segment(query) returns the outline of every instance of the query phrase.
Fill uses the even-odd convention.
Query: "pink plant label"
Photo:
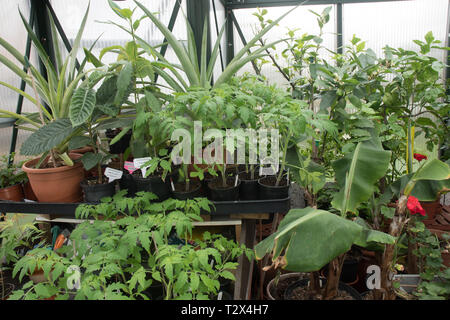
[[[135,171],[138,169],[135,167],[133,162],[129,161],[125,161],[124,166],[125,169],[131,174]]]

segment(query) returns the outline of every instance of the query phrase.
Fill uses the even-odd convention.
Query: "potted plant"
[[[276,174],[263,177],[258,180],[260,193],[259,194],[260,199],[279,199],[288,197],[289,187],[289,178],[285,169],[287,164],[286,157],[289,149],[292,143],[296,143],[301,135],[305,132],[306,124],[306,119],[301,113],[305,106],[304,102],[299,100],[295,100],[288,96],[280,93],[278,97],[274,99],[274,103],[266,113],[264,109],[262,115],[264,124],[266,128],[277,129],[279,134],[280,159],[273,159],[277,164],[280,160],[280,170],[275,169]],[[260,141],[260,143],[265,143],[269,145],[268,141]],[[275,141],[271,136],[271,144]],[[261,159],[260,163],[262,167]]]
[[[334,195],[332,203],[334,209],[338,211],[340,216],[330,212],[309,207],[302,209],[292,209],[281,222],[277,231],[261,242],[255,247],[257,259],[262,259],[265,254],[272,251],[272,266],[285,268],[290,271],[305,272],[311,272],[309,281],[298,283],[297,285],[304,288],[302,295],[308,298],[332,299],[342,295],[339,291],[345,290],[352,295],[352,290],[340,285],[339,281],[346,252],[354,245],[365,247],[374,243],[393,244],[395,238],[387,234],[371,229],[364,225],[346,218],[348,213],[355,212],[362,202],[367,201],[375,190],[374,185],[387,169],[389,161],[390,153],[380,149],[380,145],[374,145],[370,142],[359,143],[355,151],[346,155],[343,159],[337,160],[334,164],[336,180],[345,187]],[[321,284],[318,271],[329,262],[328,275],[326,281]],[[364,170],[365,162],[371,162],[372,170],[370,175],[361,175],[359,170]],[[330,241],[333,237],[333,246],[329,246]],[[370,186],[369,188],[361,188],[361,185]],[[376,162],[371,160],[375,158],[379,160]]]
[[[21,170],[21,165],[10,164],[9,161],[10,156],[14,160],[14,154],[8,155],[3,155],[0,160],[0,200],[23,201],[24,195],[22,184],[27,181],[26,173]]]
[[[11,266],[19,260],[24,251],[29,250],[41,239],[43,232],[36,227],[35,223],[25,223],[20,220],[24,218],[24,216],[19,214],[15,214],[9,217],[6,217],[4,221],[0,221],[0,286],[1,292],[0,299],[5,300],[14,289],[14,284],[7,282],[6,274],[10,274]]]
[[[82,34],[88,14],[87,8],[72,49],[63,64],[59,59],[54,66],[31,27],[21,14],[23,22],[42,61],[48,77],[47,81],[39,72],[23,55],[4,40],[0,38],[0,43],[27,71],[23,71],[7,58],[2,56],[0,61],[28,84],[33,89],[34,97],[5,83],[1,84],[17,92],[38,107],[36,112],[25,115],[21,115],[5,110],[0,110],[0,113],[4,116],[18,119],[19,129],[26,129],[33,132],[21,146],[21,155],[42,155],[41,157],[25,162],[22,168],[27,174],[32,188],[39,202],[75,202],[81,200],[81,189],[79,184],[84,177],[84,173],[81,163],[74,163],[81,155],[68,153],[68,141],[74,136],[81,134],[84,130],[79,126],[73,129],[69,117],[69,106],[73,103],[84,101],[81,97],[74,95],[75,90],[80,82],[92,71],[83,71],[82,67],[78,72],[75,63]],[[86,58],[82,65],[86,64]]]

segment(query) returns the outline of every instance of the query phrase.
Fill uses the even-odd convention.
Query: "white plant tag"
[[[108,176],[109,182],[111,182],[115,180],[121,179],[123,174],[123,171],[115,169],[108,167],[107,166],[104,173],[107,178]]]
[[[135,158],[133,161],[133,165],[134,163],[135,168],[140,169],[143,177],[145,177],[145,175],[146,171],[149,166],[147,166],[143,167],[143,165],[152,159],[151,157],[145,157],[143,158]]]
[[[170,180],[172,191],[176,191],[175,190],[174,184],[172,178],[170,178]]]
[[[237,186],[238,182],[238,175],[236,175],[235,178],[235,188]]]

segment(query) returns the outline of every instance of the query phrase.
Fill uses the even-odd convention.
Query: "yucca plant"
[[[204,23],[200,57],[200,65],[198,61],[198,54],[195,42],[194,32],[186,18],[187,38],[187,47],[179,40],[176,37],[163,23],[140,2],[135,1],[138,6],[142,9],[147,17],[154,23],[164,36],[169,44],[172,48],[179,61],[179,65],[168,62],[165,58],[143,39],[135,35],[134,36],[136,40],[147,53],[158,58],[160,61],[153,63],[154,71],[166,81],[173,90],[178,92],[185,91],[191,87],[197,87],[210,88],[213,80],[213,72],[215,64],[219,55],[219,47],[225,28],[223,24],[213,48],[209,62],[207,60],[207,41],[208,27],[206,22]],[[247,63],[261,57],[266,55],[265,50],[284,40],[284,38],[273,42],[259,48],[252,52],[249,50],[266,34],[288,14],[296,8],[296,7],[288,11],[268,25],[251,39],[234,57],[214,83],[213,88],[226,82]],[[188,81],[186,82],[181,74],[184,73]],[[170,70],[170,74],[163,69]]]
[[[5,82],[0,82],[0,84],[16,92],[36,106],[37,111],[32,113],[20,114],[6,110],[0,108],[0,117],[16,118],[19,129],[33,132],[23,144],[20,151],[24,155],[43,155],[41,160],[46,158],[49,153],[54,167],[62,160],[65,165],[74,165],[67,153],[69,140],[76,135],[82,134],[86,129],[80,124],[73,127],[69,118],[71,109],[83,109],[94,102],[89,90],[75,90],[85,81],[100,81],[86,78],[92,70],[83,71],[87,60],[86,58],[77,69],[76,61],[82,35],[88,15],[89,7],[88,5],[71,50],[63,63],[57,46],[55,46],[56,62],[53,63],[32,28],[27,22],[19,10],[20,16],[36,50],[45,68],[46,78],[23,55],[4,39],[0,37],[0,45],[18,61],[23,66],[23,70],[5,55],[0,54],[0,62],[17,75],[33,89],[33,96]]]

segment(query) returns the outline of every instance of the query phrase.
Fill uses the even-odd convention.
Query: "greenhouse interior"
[[[215,311],[230,314],[264,314],[287,300],[450,300],[450,62],[450,0],[14,0],[0,2],[0,284],[2,304],[14,300],[186,300],[243,301]],[[214,309],[186,303],[176,315],[213,315]]]

